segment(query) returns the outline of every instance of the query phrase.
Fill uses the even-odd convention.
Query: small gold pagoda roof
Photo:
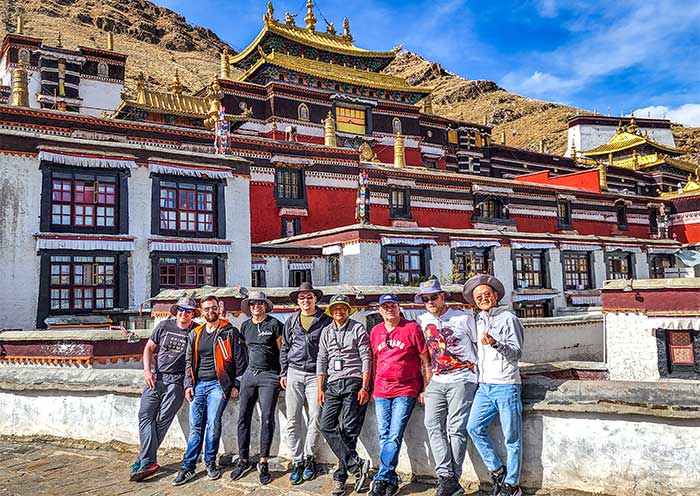
[[[640,146],[646,144],[665,152],[680,155],[686,153],[680,149],[663,145],[650,139],[649,137],[640,135],[623,129],[618,129],[617,133],[605,144],[590,150],[581,152],[583,155],[591,157],[595,156],[606,155],[619,152]]]
[[[403,46],[399,46],[387,52],[370,51],[357,47],[352,43],[352,39],[344,36],[321,32],[298,26],[284,24],[265,16],[263,28],[251,44],[238,54],[230,57],[230,64],[236,64],[255,52],[259,44],[267,33],[273,33],[300,44],[331,52],[354,56],[373,58],[394,58]]]
[[[661,192],[660,196],[667,199],[674,199],[683,197],[700,195],[700,165],[694,169],[693,173],[689,174],[686,184],[681,187],[678,191],[668,192]]]
[[[404,79],[396,76],[351,68],[341,65],[328,63],[310,59],[273,52],[266,54],[259,48],[260,59],[244,73],[239,77],[239,81],[246,81],[258,68],[267,63],[313,76],[331,79],[351,84],[385,90],[427,94],[432,92],[433,88],[409,86]]]

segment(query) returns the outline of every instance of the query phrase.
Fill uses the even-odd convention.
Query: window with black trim
[[[204,180],[197,178],[179,178],[153,175],[152,220],[152,233],[156,234],[183,237],[214,238],[225,238],[225,204],[224,197],[225,181]]]
[[[471,249],[459,248],[453,250],[453,268],[452,283],[463,284],[471,277],[478,274],[493,274],[493,265],[490,249]]]
[[[571,201],[564,199],[558,199],[557,204],[557,224],[558,229],[568,229],[572,227],[572,218]]]
[[[629,253],[618,252],[606,253],[606,262],[607,278],[608,280],[619,279],[633,279],[632,262],[632,255]]]
[[[116,271],[117,257],[112,255],[101,256],[56,254],[49,256],[49,296],[50,300],[49,309],[50,313],[88,312],[88,311],[114,308],[117,294],[117,276]]]
[[[538,318],[551,316],[551,305],[546,301],[534,301],[532,302],[518,302],[513,304],[516,315],[520,318]]]
[[[383,248],[384,284],[415,284],[425,279],[428,275],[426,255],[426,248],[422,247],[398,246],[387,246]]]
[[[306,204],[306,200],[303,169],[281,168],[277,168],[275,174],[275,196],[278,205],[287,206],[300,206]]]
[[[565,252],[563,255],[564,281],[564,286],[565,290],[586,290],[592,288],[591,257],[589,253],[585,252]]]
[[[410,189],[390,189],[389,196],[390,218],[411,218],[410,201]]]
[[[340,281],[340,255],[337,254],[327,255],[326,262],[328,283],[336,283]]]
[[[195,288],[207,285],[212,286],[216,286],[216,268],[215,261],[211,258],[189,257],[161,257],[158,261],[159,284],[160,290],[167,289],[182,289]]]
[[[618,230],[628,230],[627,209],[626,204],[622,201],[617,201],[615,204],[616,218],[617,226]]]
[[[266,271],[263,269],[256,269],[251,271],[252,287],[262,287],[262,288],[266,287]]]
[[[281,237],[288,237],[295,236],[301,234],[301,218],[287,218],[283,217],[281,220]]]
[[[497,197],[490,196],[488,197],[475,199],[475,204],[474,213],[476,218],[487,220],[499,220],[508,219],[508,213],[503,200]]]
[[[546,267],[544,251],[538,250],[530,251],[514,251],[515,288],[546,288]]]
[[[668,268],[675,268],[675,256],[671,254],[649,254],[650,278],[656,278],[660,279],[665,278],[665,270]]]
[[[660,213],[659,208],[654,207],[649,209],[649,231],[651,235],[655,235],[659,234],[659,219]]]
[[[42,192],[41,230],[45,232],[63,232],[105,234],[128,233],[128,216],[127,183],[128,171],[96,171],[61,166],[61,170],[48,166],[43,168],[44,174]]]
[[[312,275],[310,269],[289,269],[289,287],[298,287],[304,282],[312,283]]]

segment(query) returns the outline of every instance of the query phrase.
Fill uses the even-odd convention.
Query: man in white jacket
[[[518,363],[522,353],[523,329],[519,320],[506,306],[497,306],[505,292],[503,284],[496,278],[490,275],[478,275],[473,277],[464,285],[463,294],[465,301],[474,305],[480,310],[477,316],[479,386],[472,406],[467,430],[491,475],[494,496],[521,496],[522,492],[519,486],[522,452],[522,420],[521,381]],[[498,413],[507,453],[506,465],[504,466],[487,433],[487,429]]]

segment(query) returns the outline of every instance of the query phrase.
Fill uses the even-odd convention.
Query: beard
[[[219,319],[219,314],[217,313],[208,313],[206,314],[205,315],[205,320],[209,323],[214,323],[218,321]]]

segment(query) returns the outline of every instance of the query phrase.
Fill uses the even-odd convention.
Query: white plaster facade
[[[578,152],[585,151],[593,149],[606,143],[615,135],[617,128],[617,124],[606,125],[578,124],[568,128],[566,157],[571,157],[572,142]],[[638,133],[643,134],[647,133],[650,139],[664,145],[671,147],[675,147],[675,143],[670,126],[670,120],[668,128],[658,128],[644,127],[643,120],[641,124],[638,121]]]
[[[657,343],[649,317],[641,313],[605,313],[605,320],[606,360],[611,380],[642,381],[657,381],[660,377],[658,364]]]
[[[83,100],[80,113],[98,117],[104,112],[110,114],[116,110],[121,101],[121,92],[123,89],[123,84],[107,81],[103,81],[95,79],[90,79],[83,77],[80,83],[80,96]]]

